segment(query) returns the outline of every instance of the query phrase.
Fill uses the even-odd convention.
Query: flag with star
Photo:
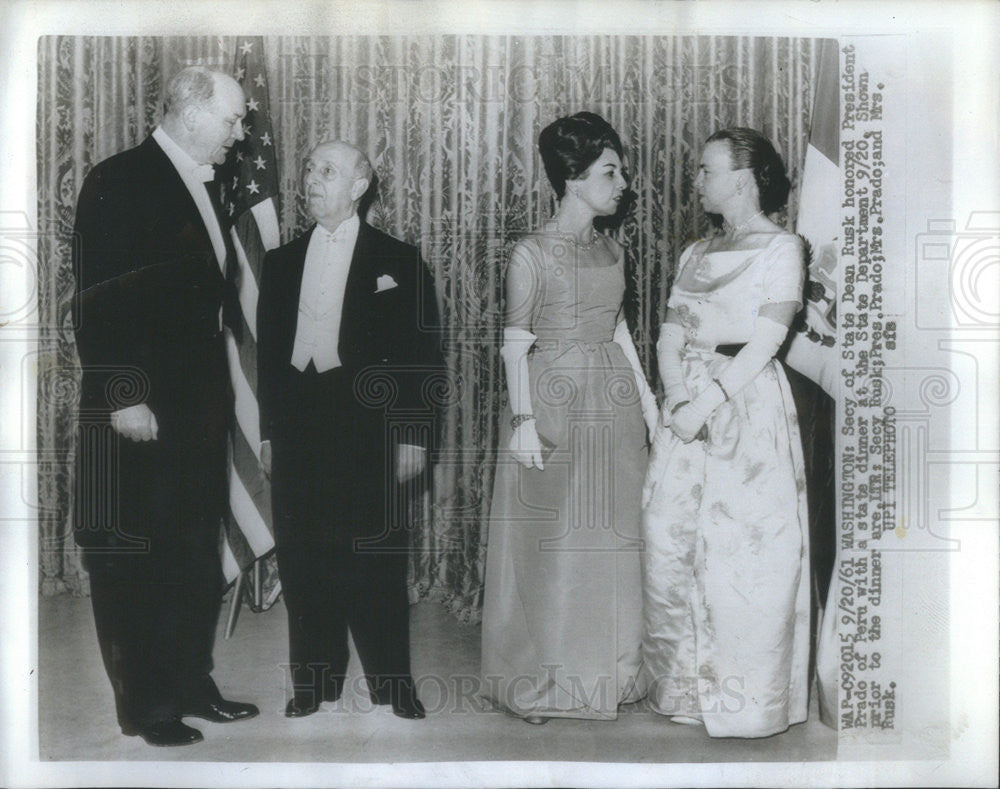
[[[260,475],[258,463],[260,442],[257,398],[256,307],[264,253],[280,244],[277,214],[278,174],[271,122],[262,37],[239,38],[232,75],[243,87],[246,98],[243,140],[234,143],[224,165],[218,168],[223,208],[232,223],[230,229],[239,268],[238,289],[242,326],[239,338],[226,330],[227,354],[235,398],[235,422],[231,455],[229,494],[231,518],[227,526],[227,543],[223,552],[223,566],[227,581],[231,582],[254,562],[270,553],[274,547],[271,519],[269,483]]]

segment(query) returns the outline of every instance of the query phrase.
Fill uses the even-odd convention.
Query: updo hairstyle
[[[610,124],[597,114],[589,112],[581,112],[560,118],[543,129],[539,136],[539,148],[546,174],[558,198],[563,199],[567,181],[581,178],[605,150],[610,148],[623,158],[623,147],[619,136]]]
[[[758,189],[760,207],[766,215],[782,209],[786,204],[791,185],[781,158],[769,140],[754,129],[743,127],[733,127],[715,132],[705,142],[725,141],[728,143],[733,169],[751,169]]]

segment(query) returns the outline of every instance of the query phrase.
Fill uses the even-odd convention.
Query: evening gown
[[[507,451],[511,434],[509,405],[503,414],[488,539],[483,618],[482,659],[483,694],[497,707],[519,716],[615,719],[618,705],[639,700],[645,693],[638,683],[641,629],[640,498],[647,460],[646,430],[633,371],[619,345],[612,341],[624,291],[624,271],[621,256],[613,265],[589,265],[601,257],[552,234],[538,233],[521,240],[522,259],[530,261],[534,279],[530,331],[538,337],[529,358],[532,404],[540,439],[554,446],[542,469],[524,468]],[[611,245],[602,235],[592,243],[606,246],[604,260]]]
[[[654,439],[643,497],[642,535],[645,542],[643,672],[653,710],[683,722],[702,722],[711,736],[765,737],[807,719],[809,622],[808,517],[801,442],[792,395],[782,365],[772,358],[757,377],[718,408],[708,419],[709,440],[683,443],[666,427],[659,427]],[[769,302],[800,301],[804,271],[798,239],[790,234],[777,234],[764,249],[703,253],[704,241],[688,248],[682,256],[668,306],[674,308],[686,332],[681,368],[692,400],[724,370],[735,350],[724,346],[749,341],[759,305]]]

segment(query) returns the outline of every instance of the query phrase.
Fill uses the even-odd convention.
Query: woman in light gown
[[[696,183],[705,212],[722,217],[722,231],[687,248],[681,256],[657,347],[659,366],[666,394],[643,493],[644,585],[643,671],[653,709],[681,723],[702,723],[711,736],[766,737],[805,720],[807,712],[809,614],[808,526],[801,442],[792,396],[781,364],[774,358],[801,303],[805,267],[800,239],[767,218],[787,201],[789,184],[780,158],[768,140],[752,129],[734,128],[715,133],[706,142]]]
[[[489,528],[483,616],[482,667],[484,693],[497,707],[535,724],[553,717],[615,719],[619,704],[640,700],[644,690],[637,684],[640,662],[641,610],[639,503],[647,459],[647,431],[654,429],[659,415],[645,379],[621,309],[625,287],[623,248],[594,229],[594,218],[616,214],[626,185],[622,169],[622,144],[614,129],[596,114],[582,113],[557,120],[540,133],[539,144],[545,170],[559,200],[555,217],[514,247],[506,275],[506,303],[503,356],[509,402],[502,419],[499,455]]]

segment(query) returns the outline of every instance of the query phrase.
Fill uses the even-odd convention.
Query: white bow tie
[[[324,229],[324,233],[322,235],[324,242],[328,244],[343,242],[346,238],[347,233],[347,229],[342,226],[340,226],[332,233]]]
[[[214,171],[214,166],[210,164],[205,164],[201,165],[197,165],[194,169],[194,176],[203,182],[209,182],[213,181],[215,176]]]

